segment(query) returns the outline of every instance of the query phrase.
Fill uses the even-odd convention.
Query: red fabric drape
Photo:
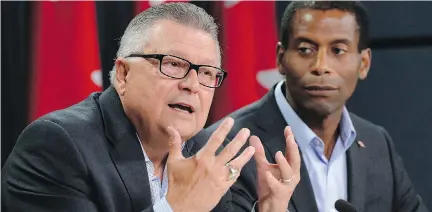
[[[33,69],[31,97],[31,115],[30,119],[33,120],[49,112],[70,106],[86,98],[92,92],[102,90],[102,75],[100,71],[100,63],[97,34],[96,11],[95,2],[91,1],[83,2],[56,2],[48,1],[46,2],[35,2],[33,37]]]
[[[275,77],[279,76],[276,71],[276,54],[277,32],[274,1],[251,2],[243,1],[227,1],[219,3],[222,7],[221,12],[222,24],[223,64],[228,73],[228,77],[224,84],[217,93],[212,111],[212,119],[217,120],[225,116],[229,113],[245,105],[257,100],[267,92],[270,81]]]

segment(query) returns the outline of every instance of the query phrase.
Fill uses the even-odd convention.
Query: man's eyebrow
[[[337,39],[331,42],[331,44],[335,44],[342,43],[348,45],[351,43],[351,40],[342,38],[343,39]]]
[[[309,43],[313,45],[318,46],[318,43],[308,38],[304,37],[298,37],[294,39],[294,42],[297,44],[304,42]],[[349,39],[343,38],[338,38],[340,39],[336,39],[330,42],[332,45],[340,43],[348,45],[353,42]]]
[[[316,46],[318,45],[318,43],[308,38],[304,37],[298,37],[294,39],[294,42],[297,44],[304,42],[309,43]]]

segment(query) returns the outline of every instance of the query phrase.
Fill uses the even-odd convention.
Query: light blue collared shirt
[[[297,143],[302,153],[302,159],[307,169],[313,190],[319,212],[337,212],[334,206],[335,201],[339,199],[347,200],[347,174],[346,151],[352,144],[356,137],[356,133],[348,112],[344,106],[341,121],[339,127],[340,132],[329,161],[324,154],[324,143],[302,120],[291,107],[282,92],[282,85],[285,81],[283,80],[277,84],[275,91],[275,96],[277,104],[286,122],[291,128]]]
[[[143,152],[145,159],[150,187],[153,206],[154,211],[157,212],[173,212],[172,209],[167,201],[166,196],[168,189],[168,187],[167,166],[165,165],[163,172],[162,181],[162,183],[159,177],[154,175],[154,171],[155,171],[154,165],[150,159],[148,157],[144,149],[143,148]]]

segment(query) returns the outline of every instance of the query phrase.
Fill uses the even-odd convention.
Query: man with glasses
[[[220,67],[220,52],[217,36],[217,27],[212,18],[202,9],[191,4],[175,3],[152,7],[135,17],[128,26],[122,38],[110,79],[112,86],[102,93],[91,94],[87,99],[69,108],[51,113],[30,124],[21,134],[2,171],[2,204],[4,211],[89,211],[121,212],[134,211],[203,211],[232,211],[229,188],[235,183],[243,166],[255,153],[253,146],[239,152],[249,136],[249,129],[242,129],[224,150],[220,147],[233,124],[233,119],[226,119],[212,135],[201,133],[209,112],[215,89],[220,86],[227,75]],[[268,199],[260,203],[261,211],[285,211],[292,191],[297,184],[300,162],[300,157],[292,135],[287,132],[286,141],[290,145],[291,159],[280,158],[275,172],[267,173],[267,180],[261,184],[267,188]]]
[[[217,67],[212,66],[208,65],[196,65],[183,58],[172,55],[156,54],[132,54],[126,57],[128,58],[135,57],[158,59],[159,63],[159,69],[161,73],[169,77],[176,79],[183,79],[188,75],[191,70],[196,70],[197,74],[198,82],[202,85],[211,88],[215,88],[220,86],[223,80],[227,75],[225,71]]]

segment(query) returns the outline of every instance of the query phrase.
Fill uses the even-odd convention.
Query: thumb
[[[178,131],[174,128],[170,126],[166,128],[169,136],[169,150],[168,161],[172,160],[176,160],[184,158],[182,154],[182,151],[181,146],[182,142],[181,137]]]

